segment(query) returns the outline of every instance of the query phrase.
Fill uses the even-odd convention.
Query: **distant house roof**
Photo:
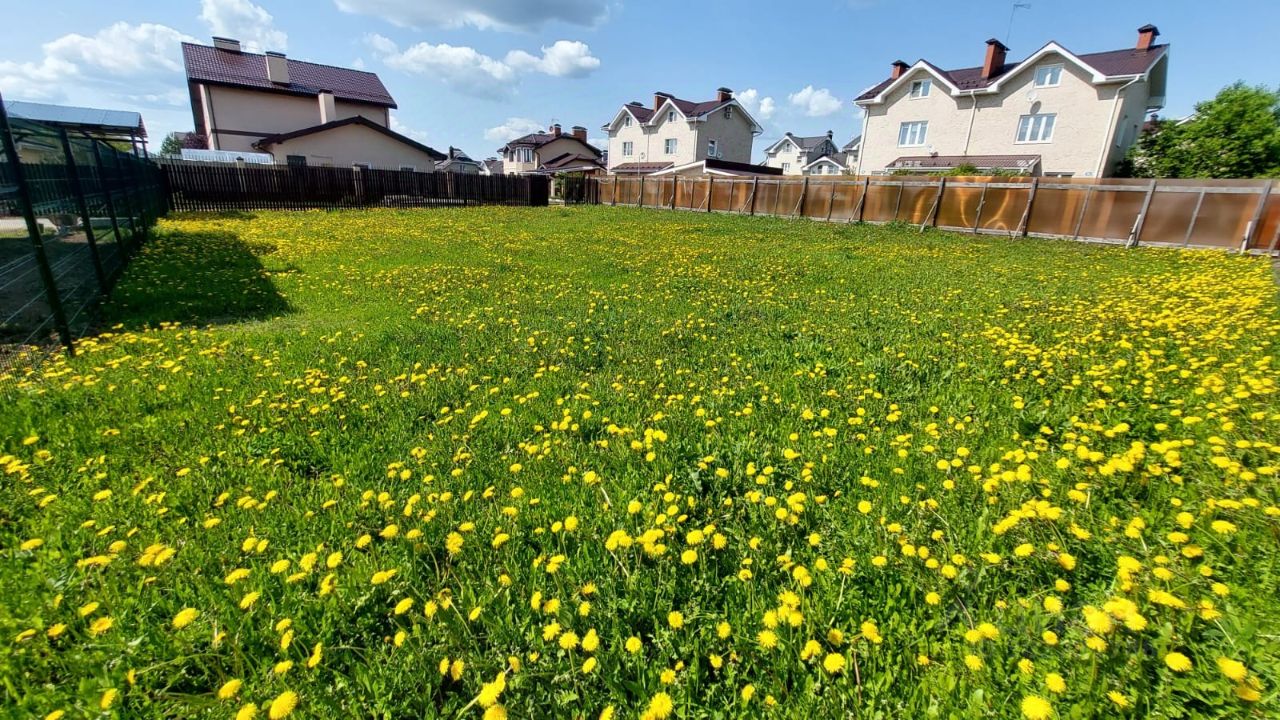
[[[459,165],[472,165],[478,168],[481,164],[471,158],[461,149],[450,146],[443,161],[438,169],[445,170],[452,166]]]
[[[1030,63],[1034,62],[1047,52],[1058,52],[1076,61],[1102,81],[1141,75],[1151,70],[1159,60],[1165,56],[1169,46],[1165,44],[1154,44],[1146,49],[1132,48],[1076,55],[1055,41],[1051,41],[1024,60],[1005,64],[995,70],[990,78],[983,78],[981,66],[947,71],[921,58],[916,65],[926,67],[949,84],[958,92],[988,89],[998,85],[1001,80]],[[897,79],[890,77],[876,84],[855,98],[855,102],[861,103],[877,99],[885,89],[894,84]]]
[[[315,96],[324,91],[331,92],[336,99],[396,108],[396,103],[375,73],[290,59],[286,59],[290,83],[286,84],[273,83],[268,77],[265,55],[231,50],[192,43],[182,43],[185,70],[189,81],[299,95]]]
[[[672,167],[673,162],[631,162],[627,163],[622,163],[613,167],[610,172],[617,174],[649,174]]]
[[[601,156],[601,150],[575,137],[571,134],[563,133],[558,135],[547,132],[536,132],[527,134],[511,140],[497,151],[503,153],[511,148],[523,146],[537,148],[556,140],[565,139],[577,142],[587,149],[596,157]]]
[[[702,160],[671,167],[652,173],[654,175],[663,175],[679,173],[689,170],[701,170],[705,175],[726,176],[780,176],[784,173],[780,168],[708,158]]]
[[[837,165],[843,169],[847,164],[848,158],[848,154],[844,152],[835,153],[822,155],[813,159],[804,166],[805,170],[824,162],[828,162]]]
[[[11,118],[28,120],[63,127],[68,129],[112,136],[122,136],[126,138],[131,134],[141,138],[146,138],[146,133],[141,114],[133,111],[110,110],[58,105],[20,101],[5,101],[5,109]]]
[[[486,158],[483,162],[484,167],[492,174],[503,174],[503,161],[498,158]]]
[[[860,135],[854,137],[847,143],[841,147],[841,151],[847,153],[854,151],[860,147],[862,136]]]
[[[1025,173],[1031,172],[1040,163],[1041,155],[984,155],[934,156],[927,155],[923,156],[900,156],[887,166],[888,170],[929,171],[951,169],[965,165],[972,165],[979,169],[988,170],[992,169],[1009,170]]]
[[[444,154],[412,139],[389,129],[362,116],[354,116],[290,132],[264,137],[254,143],[254,146],[263,149],[296,138],[332,130],[338,128],[353,125],[362,126],[380,133],[427,154],[435,161],[442,161],[447,158]]]
[[[596,156],[577,153],[563,153],[543,163],[539,168],[539,172],[559,172],[603,169],[603,165]]]
[[[834,148],[833,134],[829,132],[825,134],[816,136],[800,136],[787,132],[780,139],[765,149],[766,154],[771,152],[782,143],[788,140],[798,146],[801,155],[806,163],[817,159],[826,153],[822,152],[826,143],[830,142]]]
[[[687,119],[694,120],[699,119],[729,105],[737,107],[749,121],[755,134],[759,134],[763,129],[746,111],[739,101],[732,97],[725,100],[689,101],[674,96],[669,93],[659,91],[654,93],[656,102],[660,99],[659,109],[669,103],[679,110]],[[624,113],[628,113],[641,124],[652,123],[656,124],[658,111],[637,101],[630,101],[622,106],[611,122],[605,125],[604,129],[608,130]]]

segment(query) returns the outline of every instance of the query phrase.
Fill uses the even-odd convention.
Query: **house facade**
[[[390,112],[397,105],[375,73],[295,60],[274,52],[262,54],[245,52],[237,40],[215,37],[212,46],[183,42],[182,49],[196,132],[208,138],[209,150],[240,152],[270,152],[278,163],[307,164],[329,166],[411,167],[429,172],[443,155],[390,129]]]
[[[1144,25],[1133,48],[1078,55],[1051,41],[1020,62],[1006,62],[1007,48],[997,40],[988,40],[982,66],[946,71],[922,59],[912,66],[900,61],[893,63],[890,77],[863,93],[854,101],[864,112],[857,170],[860,174],[937,171],[964,165],[1036,175],[1090,177],[1106,177],[1136,139],[1147,115],[1163,106],[1170,46],[1154,42],[1159,30],[1153,25]]]
[[[443,172],[452,172],[462,174],[482,174],[482,164],[472,159],[461,149],[450,146],[443,161],[437,164],[436,169]]]
[[[846,156],[834,143],[832,130],[823,135],[815,136],[798,136],[788,132],[780,139],[765,150],[764,165],[780,169],[784,175],[838,175],[844,173],[846,166]]]
[[[498,150],[501,161],[501,172],[508,174],[526,174],[555,172],[569,164],[585,164],[596,166],[600,163],[601,151],[587,142],[586,127],[574,126],[569,133],[564,133],[560,124],[552,124],[546,132],[530,133],[512,140]]]
[[[663,92],[656,92],[650,107],[635,101],[625,104],[602,129],[608,134],[607,168],[610,173],[633,174],[648,174],[709,159],[737,163],[750,163],[754,138],[762,132],[761,126],[747,113],[728,88],[719,88],[715,99],[701,102],[687,101]]]

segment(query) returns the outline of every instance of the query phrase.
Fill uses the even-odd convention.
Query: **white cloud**
[[[759,120],[770,120],[775,110],[775,103],[772,97],[768,96],[761,98],[757,90],[753,88],[749,88],[736,94],[735,98],[743,105],[752,116]]]
[[[542,26],[546,22],[555,21],[584,26],[594,26],[603,21],[608,13],[608,0],[335,0],[336,6],[344,12],[377,16],[396,25],[407,27],[437,26],[453,28],[469,25],[481,29],[514,30],[531,30]]]
[[[284,51],[287,47],[287,34],[273,26],[273,16],[262,7],[254,4],[248,0],[202,0],[200,18],[209,28],[214,35],[240,40],[246,49],[253,52],[272,51]]]
[[[508,117],[502,124],[484,130],[484,136],[487,141],[504,143],[526,134],[543,130],[542,124],[532,119],[519,117]]]
[[[392,115],[390,121],[390,129],[402,135],[406,136],[423,143],[427,143],[428,132],[413,128],[403,124],[396,115]]]
[[[508,53],[505,59],[506,64],[517,70],[535,71],[558,77],[582,77],[600,67],[600,60],[590,54],[590,49],[587,44],[577,41],[559,40],[549,47],[545,46],[541,47],[542,55],[538,57],[522,50],[515,50]]]
[[[153,104],[178,105],[187,102],[186,93],[181,91],[183,71],[180,56],[180,42],[196,40],[168,26],[148,23],[133,25],[119,21],[89,36],[74,32],[43,44],[41,60],[25,62],[0,61],[0,85],[10,98],[59,101],[82,97],[109,97]]]
[[[812,117],[819,117],[833,114],[839,111],[842,106],[841,101],[832,95],[826,88],[816,89],[810,84],[801,90],[788,96],[790,104],[803,111],[805,115]]]
[[[496,98],[505,96],[518,81],[520,75],[535,72],[560,77],[582,77],[599,67],[601,61],[590,54],[590,48],[584,43],[562,40],[542,49],[542,56],[537,56],[518,50],[509,52],[502,61],[465,46],[420,42],[401,51],[394,41],[377,34],[366,36],[366,43],[388,66],[405,72],[429,76],[441,80],[460,92],[481,97]]]

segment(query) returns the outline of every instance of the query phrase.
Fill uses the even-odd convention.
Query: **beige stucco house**
[[[501,171],[506,174],[550,174],[558,172],[598,172],[602,167],[600,150],[587,142],[586,127],[574,126],[569,133],[564,133],[559,124],[552,124],[547,132],[530,133],[512,140],[498,150],[501,158]]]
[[[765,149],[764,165],[780,169],[784,175],[840,175],[846,170],[847,156],[834,143],[832,130],[823,135],[815,136],[800,136],[787,132],[777,141]]]
[[[236,40],[216,37],[212,46],[184,42],[182,48],[196,131],[208,138],[209,150],[271,153],[277,163],[351,167],[355,166],[433,171],[436,162],[445,159],[445,155],[390,129],[390,112],[397,105],[375,73],[295,60],[274,52],[262,54],[245,52]]]
[[[1078,55],[1052,41],[1019,62],[1006,62],[1007,48],[997,40],[988,40],[982,66],[946,71],[922,59],[909,66],[901,61],[893,62],[891,76],[860,95],[854,102],[863,110],[863,132],[857,168],[860,175],[903,171],[928,172],[966,165],[1038,175],[1090,177],[1107,176],[1138,136],[1147,114],[1163,107],[1170,46],[1153,43],[1159,31],[1152,25],[1144,25],[1133,48]]]
[[[686,101],[664,92],[655,92],[651,107],[635,101],[625,104],[603,128],[608,135],[608,169],[610,173],[647,174],[709,159],[737,163],[750,163],[754,138],[762,132],[762,128],[746,111],[728,88],[718,88],[716,99],[700,102]]]

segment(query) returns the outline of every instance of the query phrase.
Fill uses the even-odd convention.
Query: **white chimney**
[[[337,119],[336,110],[335,97],[333,93],[329,91],[321,91],[318,95],[319,108],[320,114],[320,124],[324,124],[333,121]]]
[[[284,54],[276,52],[267,52],[265,55],[268,79],[275,84],[286,85],[290,84],[290,80],[287,60]]]
[[[216,49],[224,50],[237,53],[241,52],[241,46],[239,41],[235,39],[213,36],[213,44]]]

